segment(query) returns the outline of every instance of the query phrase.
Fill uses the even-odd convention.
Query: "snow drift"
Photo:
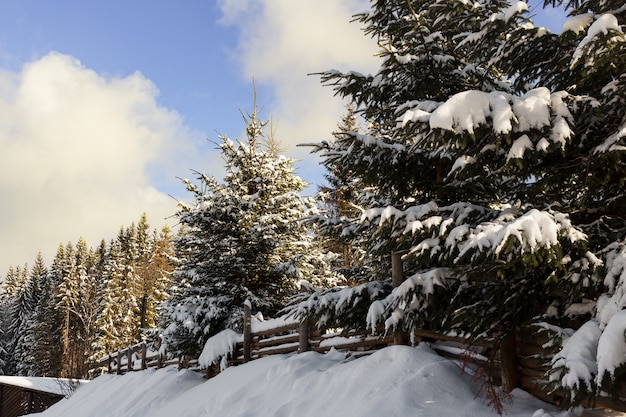
[[[284,417],[354,416],[365,417],[421,416],[454,417],[498,416],[480,392],[478,385],[453,361],[440,357],[426,345],[422,344],[415,348],[406,346],[392,346],[358,359],[334,350],[326,354],[311,352],[295,355],[278,355],[259,359],[244,365],[229,368],[213,379],[205,380],[200,373],[189,370],[178,371],[175,367],[131,373],[123,376],[103,375],[78,390],[74,396],[57,404],[41,415],[47,417],[119,416],[130,417],[200,416],[257,417],[277,416]],[[561,412],[520,390],[515,390],[505,404],[507,416],[567,416],[566,412]]]

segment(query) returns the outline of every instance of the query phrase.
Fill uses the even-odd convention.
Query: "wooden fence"
[[[478,365],[481,372],[493,381],[500,384],[506,393],[519,387],[548,402],[559,404],[562,398],[558,393],[549,394],[546,388],[548,381],[546,375],[551,359],[556,352],[556,348],[547,348],[544,340],[537,336],[537,327],[521,326],[511,332],[498,347],[489,340],[475,341],[456,335],[444,334],[423,329],[416,330],[412,336],[400,333],[388,334],[381,330],[373,334],[369,332],[356,332],[344,333],[318,328],[317,323],[301,323],[294,321],[276,320],[261,326],[253,324],[250,306],[246,304],[244,308],[243,341],[237,343],[226,359],[230,365],[245,363],[265,356],[309,351],[326,352],[333,348],[343,351],[349,351],[351,355],[364,355],[393,344],[407,344],[409,340],[428,342],[439,354],[472,365]],[[171,360],[148,350],[145,344],[139,344],[103,358],[95,367],[105,368],[109,373],[117,373],[176,364],[180,367],[198,367],[198,359],[182,358]],[[621,400],[605,397],[598,397],[594,405],[626,412],[626,387],[617,395]],[[397,286],[403,281],[401,261],[398,254],[392,254],[392,282]],[[206,369],[207,379],[220,372],[220,364],[216,363]]]
[[[151,367],[161,368],[173,364],[179,364],[183,358],[175,360],[168,360],[166,356],[159,353],[150,351],[146,342],[142,342],[111,354],[90,365],[92,370],[103,370],[109,373],[123,374],[127,372],[134,371],[144,370]]]
[[[546,341],[537,336],[537,328],[522,325],[512,336],[509,347],[497,346],[488,340],[476,342],[456,335],[445,334],[423,329],[415,331],[411,338],[417,342],[426,342],[441,355],[458,361],[465,365],[479,366],[482,373],[493,382],[501,385],[506,392],[518,387],[545,401],[558,404],[562,398],[558,393],[548,394],[546,387],[548,381],[546,375],[550,361],[557,350],[544,347]],[[237,343],[226,359],[229,365],[233,366],[271,355],[313,351],[323,353],[333,348],[357,356],[365,355],[407,339],[394,334],[387,334],[382,330],[374,335],[370,332],[353,332],[345,333],[329,329],[321,330],[313,323],[279,320],[258,323],[253,322],[250,307],[246,305],[244,309],[244,325],[243,340]],[[168,359],[156,352],[151,352],[144,342],[109,355],[97,362],[94,367],[103,368],[109,373],[121,374],[132,371],[176,365],[180,368],[200,369],[197,358],[184,358]],[[626,401],[599,396],[594,405],[619,411],[626,411]],[[217,363],[203,370],[207,378],[218,375],[221,365]],[[626,389],[619,397],[626,398]]]

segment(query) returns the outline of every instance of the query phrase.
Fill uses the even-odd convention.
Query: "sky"
[[[84,2],[76,0],[8,0],[0,2],[0,278],[10,266],[31,264],[40,250],[49,264],[59,244],[84,238],[91,247],[114,237],[121,226],[128,226],[145,212],[152,227],[175,226],[176,201],[189,198],[180,178],[194,178],[193,169],[222,179],[224,165],[215,144],[223,134],[233,139],[242,138],[244,124],[241,112],[248,113],[253,108],[254,86],[261,118],[272,120],[287,155],[296,159],[297,174],[311,183],[310,194],[323,180],[319,160],[299,144],[329,139],[346,107],[313,73],[331,69],[374,73],[378,66],[375,41],[364,36],[358,23],[350,23],[352,15],[369,9],[368,0],[319,0],[315,2],[295,2],[291,0],[187,0],[183,2],[136,0],[131,2],[118,0]],[[537,23],[559,30],[564,18],[562,11],[546,12],[534,5],[530,10],[539,14]]]
[[[334,349],[325,354],[310,352],[294,355],[279,355],[269,356],[227,369],[212,379],[205,380],[200,372],[189,370],[178,371],[176,366],[170,366],[157,371],[153,369],[121,375],[103,375],[83,385],[67,400],[63,400],[42,413],[40,417],[91,417],[108,416],[161,417],[176,415],[182,417],[217,416],[242,417],[291,416],[304,417],[331,416],[344,417],[404,417],[408,416],[429,417],[499,417],[465,366],[465,373],[461,364],[437,355],[425,342],[414,348],[407,346],[391,346],[361,358],[349,357]],[[565,417],[571,414],[539,400],[522,390],[516,388],[509,397],[503,395],[504,415],[510,417]],[[621,415],[620,413],[602,413],[605,417]]]

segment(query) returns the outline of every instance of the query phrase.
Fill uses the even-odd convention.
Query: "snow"
[[[81,380],[71,380],[59,378],[37,377],[7,376],[0,375],[0,384],[11,385],[31,390],[67,396],[71,391],[73,385],[86,383],[89,381]]]
[[[456,170],[460,169],[462,170],[465,166],[469,164],[476,163],[477,159],[476,158],[471,156],[464,155],[460,157],[455,161],[446,178],[450,177]]]
[[[585,384],[588,390],[592,390],[592,383],[597,372],[596,357],[596,350],[601,331],[596,322],[592,320],[586,323],[571,336],[564,339],[562,350],[555,355],[552,361],[552,370],[559,370],[551,374],[550,379],[559,381],[562,386],[570,389],[579,388],[581,384]]]
[[[593,20],[593,13],[585,13],[583,14],[577,15],[567,19],[563,25],[561,33],[564,33],[568,31],[571,31],[577,34],[584,31],[591,23]]]
[[[626,362],[626,345],[625,341],[626,329],[626,310],[621,310],[610,319],[598,342],[597,360],[598,372],[597,381],[601,382],[607,372],[612,378],[615,370]]]
[[[533,148],[533,144],[528,136],[525,134],[515,140],[509,151],[507,155],[507,161],[511,159],[522,159],[526,150]]]
[[[425,343],[416,347],[392,346],[363,357],[356,358],[332,349],[328,354],[310,353],[270,356],[228,369],[212,379],[205,380],[200,373],[189,370],[178,371],[174,366],[158,370],[151,369],[120,376],[104,374],[82,387],[69,399],[63,400],[40,415],[44,417],[97,417],[101,416],[136,417],[194,416],[265,417],[270,416],[295,417],[344,416],[377,417],[381,416],[494,417],[499,416],[488,404],[477,383],[472,381],[472,376],[462,370],[459,363],[440,357]],[[505,414],[510,417],[525,417],[536,415],[551,417],[565,417],[569,414],[543,402],[521,390],[514,390],[509,399],[504,398]]]
[[[227,329],[208,339],[199,358],[199,365],[206,368],[216,363],[234,351],[236,343],[243,341],[243,336],[240,334],[230,329]]]
[[[613,14],[608,13],[602,15],[595,20],[587,30],[587,34],[579,44],[573,54],[571,66],[573,67],[584,54],[584,51],[587,45],[594,41],[595,38],[602,34],[607,34],[611,31],[622,33],[621,27],[618,23],[617,19]]]
[[[428,123],[430,128],[451,131],[457,134],[465,132],[472,134],[478,127],[490,125],[495,134],[508,134],[512,132],[527,132],[533,129],[551,128],[550,140],[563,148],[572,133],[568,122],[572,117],[564,100],[569,96],[565,91],[559,91],[551,94],[547,88],[541,87],[531,90],[520,96],[514,95],[499,91],[486,92],[474,90],[463,91],[452,96],[446,102],[440,103],[432,110],[424,108],[433,106],[431,101],[426,107],[413,103],[408,103],[402,107],[403,112],[398,119],[399,124],[403,127],[410,123]],[[519,142],[518,147],[510,152],[508,159],[516,158],[532,145],[529,139],[522,136],[523,148]],[[538,145],[538,149],[544,150],[548,147],[545,142]]]
[[[481,250],[491,249],[497,256],[505,246],[509,238],[513,238],[519,242],[523,251],[533,253],[538,249],[553,246],[558,243],[558,236],[563,230],[570,235],[566,236],[572,241],[585,240],[585,235],[571,228],[571,222],[564,215],[557,213],[553,214],[532,209],[520,217],[510,222],[489,222],[478,225],[459,246],[460,251],[456,259],[461,259],[466,253],[477,248]],[[463,232],[467,232],[465,226],[462,224]]]
[[[262,320],[258,317],[253,317],[251,323],[251,328],[253,332],[261,332],[267,330],[295,324],[299,323],[299,321],[293,318],[289,318],[285,316],[277,318],[272,319]]]
[[[485,124],[487,120],[487,116],[490,112],[490,98],[488,94],[480,91],[471,90],[455,94],[430,115],[430,127],[433,129],[441,129],[454,131],[458,133],[465,131],[473,133],[476,126]]]
[[[518,14],[521,14],[528,11],[528,6],[525,2],[521,1],[516,2],[518,3],[513,4],[504,12],[503,19],[507,23],[511,18],[512,17]]]

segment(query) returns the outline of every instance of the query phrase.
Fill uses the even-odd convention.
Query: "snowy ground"
[[[60,402],[41,415],[45,417],[112,417],[197,417],[201,416],[256,417],[318,417],[322,416],[345,417],[351,416],[368,417],[420,416],[461,417],[497,416],[467,374],[453,361],[441,358],[424,344],[415,348],[404,346],[388,347],[369,356],[356,359],[334,350],[324,355],[312,352],[296,355],[280,355],[263,358],[244,365],[229,368],[213,379],[205,380],[201,373],[188,370],[179,371],[174,367],[136,372],[121,376],[104,375],[81,387],[71,398]],[[505,415],[509,417],[564,417],[570,415],[544,403],[520,390],[515,390],[506,404]]]

